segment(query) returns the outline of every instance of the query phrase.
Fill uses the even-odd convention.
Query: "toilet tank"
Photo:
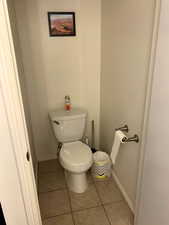
[[[81,109],[73,109],[70,111],[66,111],[63,109],[57,109],[57,110],[50,112],[49,115],[51,121],[55,136],[58,141],[63,143],[77,141],[81,139],[82,139],[84,133],[86,121],[87,113],[85,110]]]

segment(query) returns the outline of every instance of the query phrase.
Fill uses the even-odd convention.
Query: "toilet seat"
[[[93,160],[92,156],[92,152],[90,148],[85,144],[79,141],[77,141],[75,142],[67,143],[63,144],[59,157],[60,157],[60,162],[65,169],[72,172],[79,173],[86,171],[91,167]]]

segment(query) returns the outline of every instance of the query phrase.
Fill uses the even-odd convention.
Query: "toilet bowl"
[[[80,141],[76,141],[74,142],[64,143],[60,151],[59,158],[61,164],[65,170],[65,174],[68,186],[71,191],[78,193],[82,193],[86,190],[88,185],[87,184],[86,172],[91,166],[93,162],[92,153],[91,149],[85,144]]]

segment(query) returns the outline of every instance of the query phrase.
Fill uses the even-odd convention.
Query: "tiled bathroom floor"
[[[72,192],[68,190],[65,179],[63,170],[56,159],[39,163],[39,200],[42,218],[43,220],[43,225],[133,225],[133,216],[116,185],[112,178],[106,181],[95,181],[88,172],[88,179],[89,185],[88,189],[85,193],[81,194],[77,194]]]

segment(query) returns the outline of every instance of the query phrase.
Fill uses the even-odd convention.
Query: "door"
[[[140,192],[141,194],[140,199],[140,203],[138,208],[137,225],[169,225],[169,141],[168,143],[169,137],[169,0],[162,0],[161,5],[160,21],[159,25],[157,45],[153,79],[150,108],[149,113],[149,118],[147,130],[147,135],[145,145],[145,155],[143,173]]]
[[[12,37],[6,0],[0,0],[0,25],[1,29],[0,36],[0,140],[1,146],[0,169],[0,199],[5,218],[7,225],[42,225],[36,189],[31,156],[28,161],[27,154],[30,154],[30,149],[26,125],[20,88],[18,80],[18,69],[16,63],[13,41]]]

